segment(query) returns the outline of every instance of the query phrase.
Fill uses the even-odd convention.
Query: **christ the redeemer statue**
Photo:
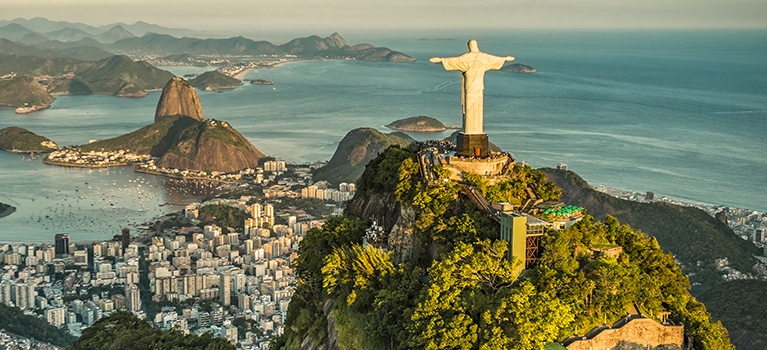
[[[462,85],[461,100],[463,112],[463,119],[462,132],[458,135],[457,146],[457,154],[465,156],[483,156],[487,155],[488,142],[487,137],[483,130],[483,105],[484,73],[489,70],[498,70],[508,61],[513,61],[514,57],[509,56],[503,57],[494,56],[486,53],[480,52],[476,40],[472,39],[468,43],[469,52],[456,57],[443,58],[435,57],[429,60],[433,63],[442,63],[445,70],[462,72]]]

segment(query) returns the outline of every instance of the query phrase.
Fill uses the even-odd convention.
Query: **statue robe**
[[[469,52],[457,57],[443,58],[441,62],[445,70],[462,71],[462,87],[461,100],[463,112],[463,134],[483,134],[483,105],[484,73],[489,70],[499,70],[505,63],[505,57],[501,57],[495,56],[481,52]]]

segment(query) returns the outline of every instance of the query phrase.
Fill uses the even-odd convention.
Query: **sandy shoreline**
[[[274,64],[268,67],[256,67],[248,68],[234,75],[233,77],[240,80],[244,80],[244,76],[249,72],[252,70],[274,68],[285,64],[304,61],[305,60],[291,60],[289,61],[282,61]]]

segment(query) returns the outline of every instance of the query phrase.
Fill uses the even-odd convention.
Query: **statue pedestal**
[[[456,154],[460,156],[469,157],[486,157],[488,154],[489,143],[487,134],[468,134],[460,133],[457,135],[456,150]]]

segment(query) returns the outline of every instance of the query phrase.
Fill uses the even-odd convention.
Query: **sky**
[[[2,0],[0,7],[0,19],[43,17],[59,21],[80,22],[98,26],[117,22],[132,23],[140,20],[169,27],[214,31],[237,32],[274,31],[304,29],[332,31],[349,29],[375,31],[481,29],[600,28],[767,28],[767,0],[182,0]]]

